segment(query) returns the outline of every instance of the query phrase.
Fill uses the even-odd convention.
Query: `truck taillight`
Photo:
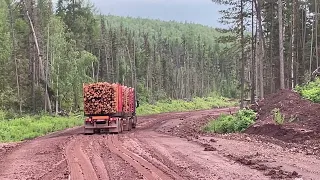
[[[89,117],[88,117],[84,120],[87,122],[91,122],[93,120]]]

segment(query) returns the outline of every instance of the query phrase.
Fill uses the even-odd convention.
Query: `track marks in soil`
[[[88,157],[83,151],[81,147],[81,141],[76,141],[82,137],[80,136],[76,137],[78,138],[73,139],[69,145],[67,146],[66,153],[68,165],[70,169],[70,176],[71,180],[98,180],[98,178],[89,158]]]
[[[118,136],[113,135],[109,135],[106,139],[107,141],[107,145],[109,148],[111,152],[116,154],[130,164],[143,175],[143,177],[149,180],[158,179],[167,180],[171,180],[172,178],[150,163],[141,157],[131,152],[123,147],[121,142],[119,141]]]
[[[268,179],[263,174],[256,170],[251,169],[245,166],[235,163],[235,161],[230,160],[221,154],[214,152],[203,151],[202,147],[195,143],[176,137],[169,136],[150,131],[145,131],[142,133],[137,133],[137,140],[143,143],[143,147],[146,151],[150,153],[152,157],[160,161],[172,170],[176,172],[185,179],[209,179],[207,180],[216,179]]]
[[[84,146],[83,147],[84,151],[88,156],[91,161],[93,167],[96,173],[98,178],[102,180],[108,180],[110,179],[109,174],[102,158],[102,147],[100,143],[101,137],[99,136],[86,136],[84,142],[82,143],[86,145]]]
[[[125,180],[129,179],[126,177],[130,177],[132,180],[143,179],[143,176],[133,167],[127,162],[119,156],[111,151],[106,140],[107,140],[107,137],[103,138],[98,141],[100,145],[101,149],[101,157],[108,172],[110,179]]]
[[[133,152],[147,161],[162,171],[166,173],[171,175],[174,179],[179,180],[190,179],[191,176],[189,174],[185,175],[186,173],[187,172],[182,172],[181,169],[177,169],[177,168],[169,159],[164,156],[161,156],[157,149],[154,149],[149,146],[145,143],[144,143],[140,140],[139,140],[135,137],[135,133],[131,133],[130,135],[125,138],[124,139],[124,147]]]
[[[49,180],[56,179],[65,179],[65,172],[63,167],[66,167],[66,165],[63,161],[63,147],[68,138],[61,137],[54,139],[47,139],[43,138],[38,140],[26,141],[10,149],[0,156],[0,180],[25,179],[40,179],[47,180],[49,176]]]
[[[65,172],[65,170],[67,167],[67,163],[66,159],[64,159],[59,162],[53,165],[53,168],[51,169],[39,178],[40,179],[45,180],[62,179],[66,179],[68,176],[67,172]],[[60,172],[60,176],[59,174]],[[63,173],[64,172],[66,173]]]
[[[227,155],[229,158],[239,163],[249,167],[252,169],[255,169],[263,172],[265,176],[268,176],[272,178],[273,179],[286,179],[299,178],[302,176],[295,171],[291,172],[283,170],[281,167],[282,166],[272,167],[267,165],[260,160],[256,158],[252,155],[241,156]],[[258,154],[255,156],[259,156]]]
[[[318,179],[320,176],[320,171],[318,167],[320,166],[320,160],[312,156],[307,156],[301,153],[293,153],[286,149],[271,143],[263,142],[259,141],[252,137],[251,138],[239,135],[217,135],[214,137],[200,137],[195,141],[199,143],[207,143],[216,148],[218,153],[223,155],[233,161],[239,164],[249,167],[250,169],[257,170],[264,174],[267,177],[271,179],[293,179],[297,178],[308,179]],[[233,149],[237,146],[237,150]]]
[[[95,167],[97,173],[99,177],[99,179],[108,180],[110,179],[108,175],[108,173],[104,164],[101,157],[97,155],[94,155],[93,158],[93,162],[97,162],[95,164],[96,169]]]

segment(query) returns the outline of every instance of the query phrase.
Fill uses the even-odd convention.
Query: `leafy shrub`
[[[285,116],[280,113],[280,109],[276,108],[272,110],[273,116],[273,118],[276,124],[283,124],[284,123],[284,119],[286,119],[283,117]]]
[[[21,116],[12,110],[7,110],[3,111],[5,110],[0,110],[0,121],[3,120],[15,119],[16,118],[21,117]]]
[[[249,109],[251,110],[243,109],[245,110],[240,110],[234,115],[227,115],[223,114],[221,115],[215,120],[210,121],[203,129],[206,132],[225,133],[243,132],[245,130],[251,125],[255,122],[256,114],[253,110]]]
[[[298,86],[295,88],[301,96],[307,99],[316,103],[320,103],[320,80],[319,78],[315,80],[317,81],[311,82],[309,82],[309,83],[302,86]]]

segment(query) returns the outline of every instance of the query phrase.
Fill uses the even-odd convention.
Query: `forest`
[[[293,88],[309,81],[312,73],[319,65],[318,33],[319,29],[319,9],[317,0],[273,0],[269,1],[255,0],[212,0],[212,3],[225,4],[231,8],[221,12],[221,23],[230,25],[231,29],[219,29],[191,23],[169,22],[139,18],[123,17],[99,14],[91,3],[83,0],[58,0],[56,4],[49,0],[0,0],[0,109],[23,113],[56,112],[62,110],[79,111],[82,107],[82,83],[102,81],[117,82],[137,88],[138,98],[142,103],[153,104],[159,100],[172,99],[180,99],[189,100],[195,97],[206,97],[213,93],[226,97],[244,100],[262,99],[266,95],[285,88]]]
[[[244,100],[245,94],[245,86],[248,82],[250,89],[250,97],[252,103],[257,99],[264,99],[265,95],[271,94],[281,89],[295,89],[296,86],[308,83],[314,79],[315,75],[319,75],[318,69],[319,65],[319,25],[319,8],[317,0],[273,0],[269,1],[255,0],[212,0],[214,3],[228,5],[229,9],[220,12],[223,16],[220,22],[232,26],[226,31],[233,32],[233,35],[223,36],[222,40],[227,40],[239,45],[241,51],[240,66],[237,66],[240,73],[236,74],[241,77],[240,84],[241,88],[240,93],[240,98]],[[248,38],[246,34],[252,34]]]

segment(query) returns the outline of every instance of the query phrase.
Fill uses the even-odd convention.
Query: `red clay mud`
[[[299,177],[306,179],[313,179],[320,176],[320,161],[317,157],[270,143],[270,138],[260,139],[255,136],[246,134],[218,135],[203,134],[200,127],[221,113],[230,113],[230,108],[223,109],[178,113],[170,113],[139,117],[137,129],[117,135],[110,135],[98,134],[87,136],[81,134],[82,127],[76,128],[56,133],[12,146],[7,144],[0,146],[0,179],[39,179],[43,180],[62,179],[97,179],[101,180],[112,179],[118,180],[155,179],[185,179],[189,180],[206,179],[268,179],[279,178],[292,179]],[[237,111],[235,107],[231,112]]]

